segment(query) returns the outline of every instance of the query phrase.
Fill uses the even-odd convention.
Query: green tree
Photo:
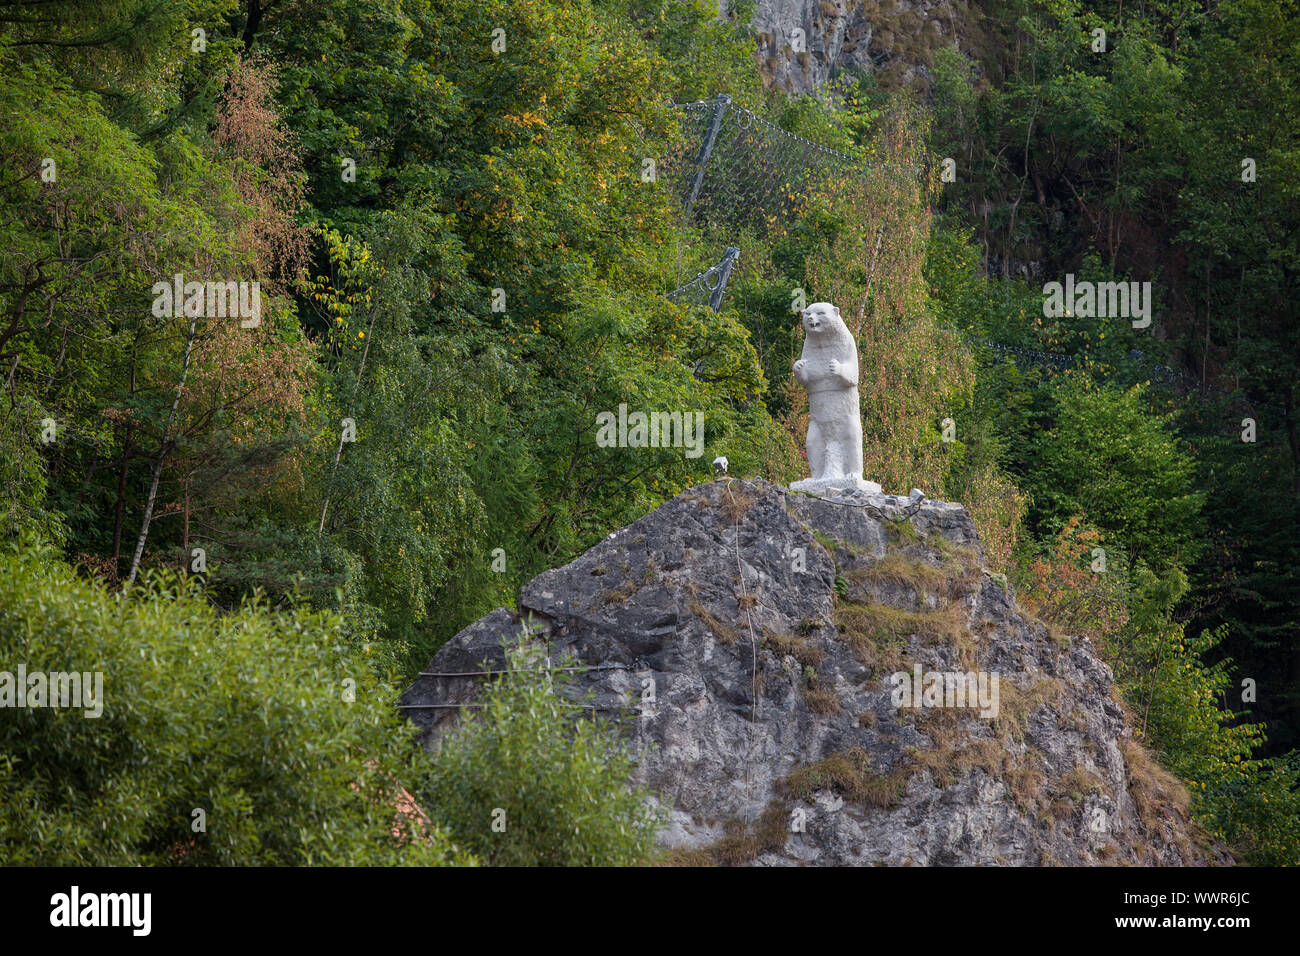
[[[1144,561],[1153,568],[1186,567],[1199,548],[1198,514],[1205,495],[1192,487],[1193,461],[1169,426],[1173,416],[1154,412],[1144,401],[1144,389],[1138,385],[1125,391],[1090,385],[1080,378],[1067,378],[1059,386],[1052,426],[1038,437],[1033,449],[1040,466],[1028,477],[1027,490],[1031,493],[1040,530],[1051,535],[1059,531],[1071,515],[1086,514],[1088,522],[1113,538],[1137,561]]]
[[[252,600],[234,613],[221,614],[188,583],[168,571],[151,575],[123,599],[81,579],[43,548],[8,546],[0,556],[0,654],[10,675],[73,671],[102,675],[101,714],[87,717],[86,708],[6,707],[0,726],[0,857],[10,864],[71,865],[430,865],[473,862],[415,811],[408,794],[418,792],[429,765],[413,743],[414,728],[396,715],[394,690],[375,680],[362,648],[345,641],[336,615],[299,609],[276,615]]]

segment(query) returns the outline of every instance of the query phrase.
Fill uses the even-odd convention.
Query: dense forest
[[[653,826],[626,780],[626,756],[597,732],[565,736],[574,713],[524,676],[499,683],[476,731],[436,763],[416,752],[393,698],[444,641],[551,569],[687,488],[709,480],[718,454],[734,474],[787,483],[802,476],[807,398],[792,380],[802,302],[833,301],[859,340],[866,477],[967,505],[995,570],[1055,633],[1088,636],[1105,653],[1144,743],[1188,785],[1203,825],[1253,864],[1300,863],[1300,388],[1300,22],[1292,0],[1014,0],[947,4],[943,31],[923,30],[919,14],[884,0],[875,15],[899,37],[918,35],[912,70],[841,69],[815,94],[791,95],[763,81],[749,4],[670,0],[0,0],[0,510],[0,668],[104,671],[110,705],[96,722],[42,710],[7,710],[0,722],[0,861],[51,863],[636,863],[651,855]],[[480,841],[462,796],[503,774],[561,814],[588,784],[611,794],[586,843],[552,829],[501,861]],[[604,448],[593,439],[597,414],[623,406],[702,411],[704,450]],[[1068,275],[1070,287],[1121,281],[1150,289],[1148,321],[1043,300]],[[733,248],[741,250],[717,309],[672,293]],[[743,120],[696,182],[701,137],[719,93]],[[390,806],[414,793],[436,795],[419,839],[391,825]],[[846,163],[829,174],[809,156],[764,151],[794,141],[816,144]],[[196,830],[193,807],[240,824]]]

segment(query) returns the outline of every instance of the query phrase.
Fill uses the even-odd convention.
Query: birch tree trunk
[[[189,329],[181,376],[177,386],[173,402],[162,434],[158,456],[153,466],[150,491],[147,498],[145,511],[130,570],[127,585],[133,584],[137,576],[150,525],[162,468],[165,461],[172,426],[175,420],[180,400],[186,380],[196,331],[197,317],[193,317]]]

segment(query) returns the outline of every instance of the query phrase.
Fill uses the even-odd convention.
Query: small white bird
[[[716,475],[724,475],[727,473],[728,465],[728,459],[724,456],[718,456],[713,462],[713,467]]]

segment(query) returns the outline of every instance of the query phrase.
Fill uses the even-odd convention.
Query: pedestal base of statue
[[[840,490],[857,491],[873,494],[883,494],[882,486],[877,483],[859,478],[849,477],[838,478],[806,479],[794,482],[789,486],[791,490],[818,494]]]

